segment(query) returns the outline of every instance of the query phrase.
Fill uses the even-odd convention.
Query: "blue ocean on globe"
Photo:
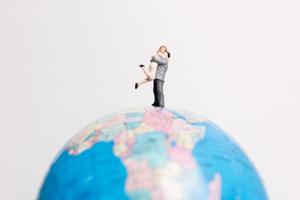
[[[176,109],[147,106],[117,111],[102,117],[81,130],[72,138],[66,144],[56,155],[49,168],[39,189],[38,200],[121,200],[125,199],[140,200],[247,200],[264,200],[268,198],[263,182],[252,163],[236,142],[219,127],[205,118],[194,113]]]

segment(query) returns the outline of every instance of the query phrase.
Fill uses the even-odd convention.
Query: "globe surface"
[[[170,200],[195,200],[264,200],[268,198],[261,180],[255,168],[237,144],[221,129],[213,123],[202,117],[193,113],[176,109],[149,107],[137,107],[115,112],[107,115],[92,123],[80,131],[71,139],[67,143],[56,156],[50,167],[39,192],[38,199],[43,200],[77,200],[81,199],[94,200],[114,200],[131,199],[146,200],[150,199],[159,200],[165,199]]]

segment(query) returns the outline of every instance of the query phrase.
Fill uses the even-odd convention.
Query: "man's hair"
[[[170,58],[170,52],[168,51],[166,51],[168,55],[168,58]]]

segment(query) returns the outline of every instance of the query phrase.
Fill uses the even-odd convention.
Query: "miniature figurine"
[[[166,46],[162,45],[158,50],[155,55],[151,57],[150,63],[147,70],[146,67],[142,64],[138,66],[142,69],[146,76],[146,78],[140,81],[135,83],[135,89],[136,89],[141,85],[151,81],[153,81],[153,83],[154,103],[152,105],[156,107],[164,107],[164,98],[163,87],[165,79],[165,75],[168,68],[168,64],[170,56],[170,54],[167,50]]]

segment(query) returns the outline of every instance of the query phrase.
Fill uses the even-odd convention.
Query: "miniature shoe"
[[[135,89],[137,89],[139,85],[137,84],[139,83],[135,83]]]
[[[145,66],[142,64],[140,64],[139,67],[141,67],[141,68]]]
[[[159,104],[154,104],[154,106],[164,108],[164,105],[157,103]]]

